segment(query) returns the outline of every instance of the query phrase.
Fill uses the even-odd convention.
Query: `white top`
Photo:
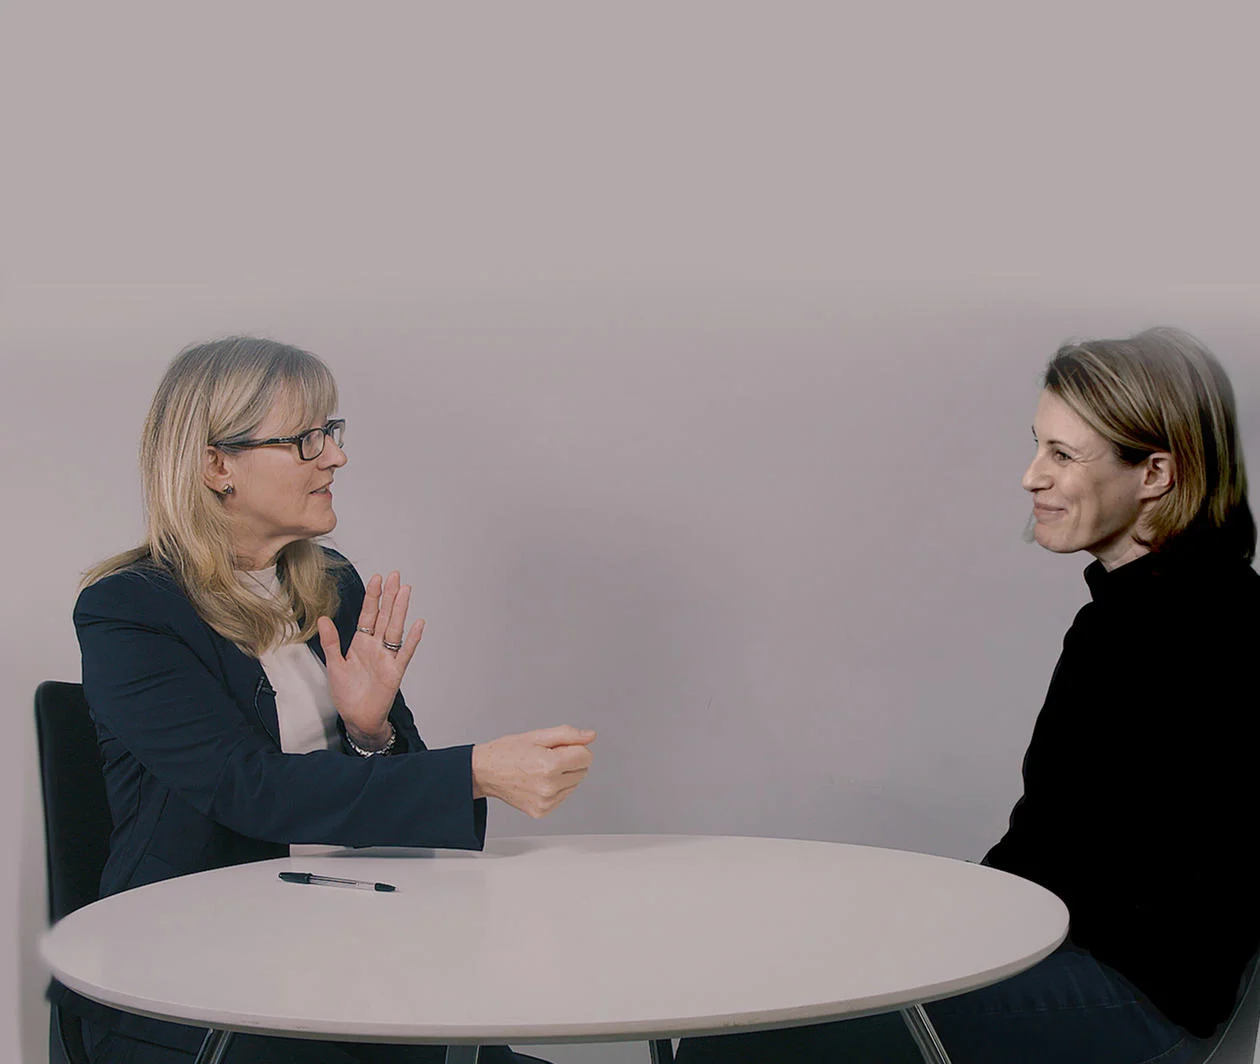
[[[338,714],[330,692],[325,665],[304,641],[289,641],[260,654],[259,661],[275,694],[282,752],[297,754],[340,747],[340,734],[337,727]],[[279,598],[280,584],[274,565],[259,571],[237,571],[242,585],[259,596]],[[289,847],[291,856],[325,853],[337,848],[315,844],[294,844]],[[297,636],[297,625],[293,622],[287,636],[291,639]]]
[[[515,1043],[639,1039],[803,1024],[931,1000],[1000,980],[1046,957],[1065,937],[1068,919],[1064,905],[1044,888],[993,869],[938,857],[850,845],[777,839],[667,836],[561,836],[491,841],[484,854],[417,850],[355,850],[322,857],[288,858],[215,870],[125,891],[70,914],[45,935],[41,951],[59,980],[84,995],[133,1012],[208,1026],[354,1040]],[[283,883],[276,874],[285,868],[396,884],[395,894]]]
[[[276,703],[282,750],[287,753],[305,753],[317,750],[339,748],[340,740],[337,724],[338,715],[329,688],[325,666],[306,643],[290,641],[264,652],[259,659],[270,684],[276,693]],[[280,585],[275,566],[256,571],[240,571],[241,584],[260,597],[279,598]],[[294,623],[287,638],[296,637],[297,629]]]

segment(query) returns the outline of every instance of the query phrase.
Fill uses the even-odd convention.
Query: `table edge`
[[[127,999],[125,995],[104,998],[96,987],[88,986],[49,965],[53,975],[69,989],[95,1002],[136,1015],[189,1026],[210,1027],[238,1032],[324,1041],[352,1040],[385,1044],[472,1044],[509,1043],[521,1045],[632,1041],[740,1033],[795,1027],[889,1012],[951,997],[1000,982],[1028,969],[1054,952],[1067,937],[1068,926],[1065,918],[1062,934],[1055,942],[1027,958],[992,969],[981,978],[946,981],[921,990],[910,1000],[897,995],[879,995],[862,1001],[858,1007],[837,1008],[834,1002],[775,1009],[751,1019],[718,1015],[694,1018],[683,1024],[651,1019],[630,1022],[556,1025],[496,1025],[471,1031],[465,1026],[433,1027],[401,1032],[398,1024],[327,1027],[318,1025],[277,1027],[243,1021],[239,1014],[229,1019],[207,1010],[186,1010],[177,1015],[153,1011]]]

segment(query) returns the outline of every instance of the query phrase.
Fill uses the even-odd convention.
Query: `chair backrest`
[[[1232,1014],[1191,1064],[1251,1064],[1257,1059],[1257,1041],[1260,1030],[1260,980],[1257,976],[1257,966],[1260,961],[1260,953],[1250,960],[1242,978],[1239,999]]]
[[[101,875],[108,853],[111,823],[96,734],[81,684],[50,681],[40,684],[34,698],[45,821],[49,922],[53,923],[78,908],[97,899]]]

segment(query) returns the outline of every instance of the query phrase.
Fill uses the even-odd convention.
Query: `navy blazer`
[[[362,758],[344,748],[289,755],[281,751],[275,694],[260,663],[205,624],[169,572],[153,564],[141,564],[109,576],[81,591],[73,615],[82,653],[84,691],[97,729],[113,828],[100,896],[156,881],[212,868],[287,855],[288,844],[385,845],[479,849],[484,845],[486,802],[472,798],[471,745],[430,751],[424,745],[400,692],[389,714],[398,738],[391,756]],[[356,570],[332,551],[341,602],[335,618],[344,654],[354,634],[366,590]],[[189,1044],[188,1028],[115,1013],[114,1024],[127,1033],[183,1048]],[[324,660],[318,637],[308,644]]]

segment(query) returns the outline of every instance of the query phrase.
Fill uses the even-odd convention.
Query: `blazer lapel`
[[[252,707],[258,721],[278,748],[281,744],[275,693],[259,660],[246,655],[234,644],[215,633],[215,637],[220,641],[220,656],[224,669],[224,678],[235,701],[240,707]]]

